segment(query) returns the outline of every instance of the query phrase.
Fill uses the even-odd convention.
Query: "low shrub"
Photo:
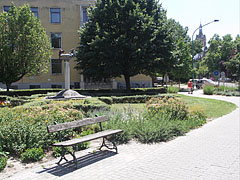
[[[136,95],[138,96],[126,96],[118,97],[114,96],[110,97],[102,97],[98,99],[108,104],[112,104],[125,103],[145,103],[149,100],[154,97],[165,98],[163,97],[167,97],[169,98],[174,96],[168,95],[144,95],[140,96]]]
[[[22,153],[21,157],[21,161],[24,162],[34,162],[42,160],[42,159],[45,155],[45,154],[42,148],[34,148],[30,149],[25,149],[27,150],[23,153]]]
[[[112,119],[104,124],[106,128],[117,129],[123,129],[124,132],[114,137],[119,143],[125,143],[132,139],[135,139],[143,143],[150,143],[163,141],[167,141],[177,136],[182,135],[192,129],[198,127],[202,125],[206,122],[206,116],[200,111],[196,108],[189,111],[187,107],[178,100],[176,99],[164,99],[166,100],[152,98],[148,103],[147,108],[148,110],[139,111],[135,112],[134,110],[130,109],[125,109],[121,112],[111,112],[108,116]]]
[[[63,148],[54,146],[52,149],[52,156],[56,158],[61,156],[62,149]],[[73,147],[70,146],[66,147],[66,153],[67,155],[69,151],[72,152],[72,148]]]
[[[168,86],[167,91],[167,93],[178,93],[179,92],[179,88],[177,87],[172,86]]]
[[[110,97],[101,97],[98,99],[105,103],[111,105],[113,102],[112,98]]]
[[[239,88],[235,87],[221,86],[219,86],[216,90],[215,88],[214,94],[218,95],[233,96],[240,96],[240,93],[237,89]]]
[[[203,89],[204,94],[209,95],[213,95],[214,91],[214,89],[215,89],[213,85],[205,85]]]
[[[188,114],[188,107],[182,102],[179,99],[175,98],[171,98],[165,97],[163,98],[154,98],[150,99],[147,103],[147,108],[150,112],[155,113],[161,112],[163,114],[167,114],[169,115],[171,119],[177,119],[175,118],[182,120],[180,119],[184,120]]]
[[[81,119],[83,118],[83,114],[80,110],[68,108],[71,106],[64,105],[59,101],[57,102],[52,102],[55,104],[49,104],[41,106],[34,106],[26,108],[21,107],[11,108],[4,108],[0,112],[0,143],[2,146],[3,150],[9,152],[12,154],[21,155],[26,149],[40,147],[47,149],[54,141],[57,137],[57,133],[47,133],[47,125],[50,124],[67,122]],[[63,138],[68,139],[72,135],[72,131],[67,131],[63,133]]]
[[[7,163],[7,157],[3,156],[2,157],[0,153],[0,172],[6,167]]]
[[[4,102],[9,102],[7,104],[9,105],[7,106],[13,107],[22,105],[28,102],[31,102],[28,100],[15,97],[5,96],[0,96],[0,101],[2,102],[6,101]]]

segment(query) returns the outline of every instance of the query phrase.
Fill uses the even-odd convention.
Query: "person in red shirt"
[[[189,89],[188,94],[192,93],[191,94],[194,92],[193,91],[192,83],[191,79],[188,83],[188,91]]]

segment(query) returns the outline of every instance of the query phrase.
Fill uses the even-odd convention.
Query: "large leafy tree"
[[[230,57],[229,56],[229,61],[226,62],[226,67],[229,72],[230,72],[230,76],[234,78],[235,79],[239,78],[239,82],[240,80],[240,36],[238,35],[235,40],[234,43],[234,50],[233,48],[232,53]]]
[[[48,66],[46,65],[49,63],[51,54],[51,47],[49,38],[46,34],[45,30],[42,26],[40,22],[34,15],[31,11],[29,5],[25,5],[20,7],[16,7],[12,5],[8,13],[4,12],[0,14],[0,82],[6,84],[8,92],[12,83],[20,80],[23,76],[28,75],[32,75],[46,70]]]
[[[124,76],[126,84],[126,89],[130,92],[130,77],[141,73],[148,74],[157,69],[163,69],[171,64],[170,61],[172,47],[170,35],[167,28],[167,22],[166,13],[158,3],[154,0],[98,0],[95,7],[92,7],[89,14],[89,21],[80,30],[80,45],[78,49],[77,64],[76,69],[80,69],[85,76],[93,78],[95,80],[103,78],[110,78]]]
[[[179,82],[179,87],[180,85],[180,81],[181,79],[185,79],[185,80],[191,77],[192,68],[191,53],[190,45],[191,45],[190,37],[187,34],[188,28],[185,27],[185,28],[180,25],[179,23],[172,19],[169,19],[169,27],[172,28],[173,34],[172,32],[172,37],[174,41],[174,50],[172,56],[173,60],[171,61],[174,62],[173,68],[171,69],[171,73],[173,76],[173,78]]]
[[[225,72],[228,75],[226,76],[231,76],[231,71],[226,65],[233,56],[236,51],[236,46],[231,36],[231,35],[228,34],[222,37],[222,38],[218,35],[216,34],[210,39],[209,43],[209,47],[205,57],[204,57],[202,62],[201,63],[201,69],[208,69],[208,72],[204,72],[211,76],[212,73],[216,70]]]

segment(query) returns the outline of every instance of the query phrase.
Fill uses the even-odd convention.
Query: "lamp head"
[[[214,22],[218,22],[220,20],[215,19],[217,20],[214,20]]]

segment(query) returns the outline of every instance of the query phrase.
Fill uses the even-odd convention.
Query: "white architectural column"
[[[115,79],[112,79],[112,89],[117,89],[117,83]]]
[[[69,60],[71,59],[64,59],[64,63],[65,75],[65,89],[70,89],[70,65]]]
[[[85,88],[84,77],[82,73],[81,75],[80,88],[83,89]]]

